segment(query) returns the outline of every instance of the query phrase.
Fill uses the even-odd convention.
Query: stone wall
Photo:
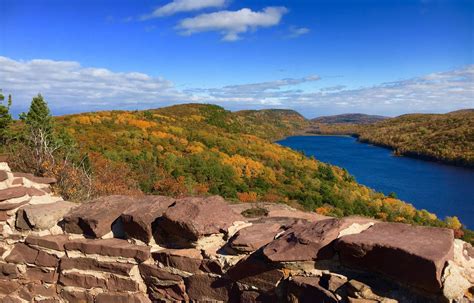
[[[52,194],[48,185],[56,180],[11,172],[7,164],[0,163],[0,302],[131,302],[214,301],[237,302],[398,302],[468,302],[473,299],[474,265],[474,250],[468,243],[454,239],[452,230],[429,227],[418,227],[357,217],[337,219],[300,211],[278,204],[259,204],[268,211],[252,218],[241,216],[252,204],[229,204],[219,196],[176,199],[159,196],[111,196],[80,204],[67,202]]]

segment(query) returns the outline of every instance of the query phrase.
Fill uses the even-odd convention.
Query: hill
[[[408,114],[370,124],[338,123],[312,123],[306,132],[315,134],[336,135],[352,135],[358,137],[360,141],[393,149],[395,154],[403,155],[456,165],[474,167],[474,110],[466,109],[443,114]]]
[[[373,123],[387,119],[388,117],[376,115],[371,115],[356,113],[351,114],[346,114],[327,116],[323,116],[312,119],[311,120],[312,123],[337,124],[368,124]]]
[[[401,116],[370,125],[359,126],[356,131],[360,141],[392,148],[396,154],[417,157],[452,164],[464,166],[474,167],[474,111],[470,110],[463,110],[445,114],[411,114]]]
[[[263,201],[284,203],[309,210],[313,210],[325,215],[340,216],[356,214],[375,217],[384,220],[441,226],[447,225],[425,210],[417,210],[412,206],[399,200],[385,196],[359,184],[343,169],[323,163],[285,147],[272,143],[275,138],[292,133],[307,123],[300,115],[292,111],[271,110],[230,112],[213,105],[189,104],[144,111],[115,111],[80,114],[58,117],[56,122],[58,127],[71,135],[78,144],[78,150],[87,154],[96,175],[95,180],[108,179],[114,180],[125,176],[129,187],[135,185],[141,192],[174,196],[217,194],[234,201],[249,202]],[[108,173],[107,178],[100,176],[108,171],[113,166],[115,171]],[[103,186],[115,189],[114,185]],[[280,120],[275,123],[276,116]]]

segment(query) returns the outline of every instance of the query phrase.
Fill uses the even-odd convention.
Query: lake
[[[436,214],[439,218],[444,219],[445,216],[456,216],[469,228],[474,228],[474,170],[410,158],[393,156],[391,150],[359,142],[354,137],[332,136],[295,136],[284,139],[277,143],[305,153],[309,156],[313,156],[318,160],[345,168],[355,177],[358,182],[385,194],[395,192],[400,199],[410,203],[419,209],[425,209]]]

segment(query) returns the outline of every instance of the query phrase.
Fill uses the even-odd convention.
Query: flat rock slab
[[[12,187],[14,188],[9,188],[1,190],[0,191],[0,202],[5,201],[11,199],[20,198],[26,196],[28,193],[27,188],[23,187]]]
[[[306,261],[310,261],[330,259],[334,256],[335,252],[333,245],[340,233],[355,224],[368,227],[376,221],[358,217],[349,217],[342,219],[329,219],[313,222],[296,224],[285,232],[281,237],[271,242],[263,249],[263,253],[270,261],[275,262]]]
[[[129,258],[134,258],[137,262],[142,262],[150,258],[150,247],[146,246],[130,244],[126,240],[116,239],[79,239],[75,240],[71,240],[64,245],[67,251],[75,250],[87,254],[94,254],[106,256]]]
[[[232,212],[229,206],[222,197],[217,196],[205,197],[207,198],[192,197],[179,199],[167,209],[163,216],[156,220],[153,229],[154,237],[157,243],[179,246],[187,246],[189,242],[193,242],[204,236],[221,233],[225,233],[232,224],[237,221],[244,221],[243,217]]]
[[[58,181],[54,178],[46,177],[39,177],[35,176],[32,174],[26,173],[14,172],[13,175],[16,178],[25,178],[32,182],[40,184],[53,184],[57,182]]]
[[[173,267],[190,273],[194,273],[198,271],[201,265],[203,258],[200,251],[196,249],[191,248],[189,249],[167,249],[154,252],[152,254],[153,259],[160,262],[164,265],[169,267]]]
[[[112,224],[119,218],[122,213],[137,201],[137,197],[129,196],[107,196],[83,204],[66,214],[64,218],[64,228],[66,232],[76,234],[83,234],[90,237],[100,238],[108,233],[112,232]]]
[[[152,239],[152,223],[166,211],[170,205],[174,203],[175,199],[163,196],[146,196],[142,197],[137,197],[136,202],[126,209],[121,216],[122,225],[126,238],[137,239],[147,243]]]
[[[247,203],[231,204],[230,207],[237,214],[241,214],[246,210],[253,208],[260,207],[265,209],[269,212],[264,216],[259,216],[255,218],[247,218],[250,220],[254,220],[262,218],[285,217],[308,220],[309,221],[318,221],[331,218],[327,216],[321,215],[314,212],[309,212],[298,210],[289,206],[285,204],[273,203],[261,203],[255,204]]]
[[[59,201],[52,203],[48,204],[44,204],[28,205],[21,208],[17,211],[16,226],[17,228],[25,230],[31,229],[40,230],[44,230],[49,229],[56,225],[61,219],[62,221],[64,215],[79,205],[71,202],[63,201]]]
[[[379,223],[360,233],[341,237],[335,246],[338,252],[342,263],[348,266],[380,273],[390,277],[400,282],[423,289],[430,292],[439,292],[442,286],[441,281],[442,271],[447,261],[453,259],[453,244],[454,238],[452,230],[441,228],[413,226],[399,223]]]
[[[68,270],[75,269],[89,271],[91,270],[94,271],[106,272],[128,276],[134,266],[133,264],[124,263],[116,262],[102,262],[96,259],[90,258],[69,258],[65,257],[61,259],[60,270]]]
[[[229,241],[229,246],[234,250],[241,253],[250,253],[264,246],[274,240],[275,236],[279,233],[287,229],[298,222],[302,223],[301,220],[293,218],[277,218],[264,218],[253,222],[253,225],[239,230]]]
[[[40,236],[30,235],[24,240],[27,244],[40,247],[59,251],[63,251],[65,250],[64,246],[69,240],[68,236],[66,235],[52,235]]]

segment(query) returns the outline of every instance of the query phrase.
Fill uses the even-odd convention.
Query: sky
[[[41,92],[55,115],[98,110],[155,108],[180,103],[214,103],[231,110],[271,108],[295,109],[307,117],[356,112],[393,116],[413,112],[428,112],[441,113],[474,106],[474,0],[263,0],[257,1],[213,0],[0,0],[0,86],[4,94],[12,94],[14,115],[27,110],[33,96]]]

